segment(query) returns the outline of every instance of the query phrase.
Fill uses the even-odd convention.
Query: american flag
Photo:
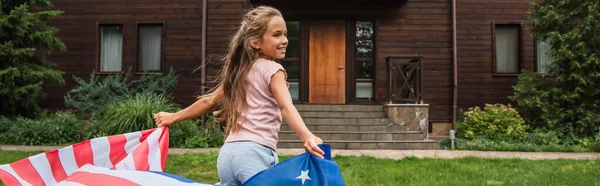
[[[92,139],[56,150],[36,155],[8,164],[0,165],[0,178],[6,186],[74,186],[87,185],[91,186],[112,185],[132,186],[137,185],[157,185],[208,186],[209,184],[200,183],[164,172],[168,150],[169,138],[168,128],[165,127]],[[245,186],[281,185],[314,186],[345,186],[341,172],[337,164],[331,160],[331,149],[329,144],[322,144],[318,146],[325,151],[325,159],[320,159],[308,153],[304,153],[293,157],[257,174],[241,185]]]
[[[6,186],[17,185],[44,185],[48,186],[55,185],[65,180],[82,174],[87,170],[91,170],[90,166],[114,171],[119,170],[154,171],[162,172],[165,168],[168,150],[169,138],[168,128],[157,128],[135,132],[96,138],[77,143],[60,149],[39,154],[8,164],[0,165],[0,178]],[[99,177],[106,178],[104,175]]]

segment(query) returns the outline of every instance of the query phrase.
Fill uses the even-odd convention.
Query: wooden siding
[[[90,74],[97,69],[99,58],[98,50],[99,46],[99,24],[123,24],[123,71],[131,67],[133,73],[137,69],[138,53],[138,24],[145,23],[162,23],[164,28],[162,71],[166,73],[172,66],[179,77],[178,85],[174,92],[177,101],[184,106],[192,103],[201,90],[201,71],[197,68],[201,67],[202,19],[202,0],[173,0],[169,1],[149,0],[132,0],[128,1],[114,0],[80,1],[76,3],[64,0],[54,0],[55,9],[64,11],[64,14],[53,20],[49,24],[56,27],[60,30],[57,36],[68,46],[67,52],[56,52],[48,59],[57,64],[58,69],[65,71],[66,86],[47,85],[44,91],[49,93],[46,100],[42,101],[42,106],[48,108],[64,108],[63,96],[76,85],[72,76],[88,79]],[[232,29],[235,23],[239,23],[241,12],[245,9],[246,1],[242,0],[208,0],[208,7],[207,54],[215,56],[223,53],[229,35],[233,33]],[[213,63],[209,63],[207,73],[210,78],[219,67]]]
[[[423,56],[423,95],[424,103],[430,104],[429,113],[429,119],[432,121],[451,121],[452,117],[452,33],[451,0],[423,0],[419,1],[409,1],[401,8],[396,10],[389,16],[377,19],[378,31],[377,41],[376,90],[376,99],[382,103],[386,101],[387,93],[387,79],[385,57],[393,55],[418,55]]]
[[[68,51],[54,53],[49,59],[65,72],[66,86],[45,86],[48,98],[41,106],[52,108],[64,108],[63,96],[77,84],[73,80],[72,75],[87,79],[96,68],[98,61],[99,24],[120,24],[124,25],[123,46],[123,68],[137,69],[138,23],[162,23],[165,29],[163,69],[165,73],[171,65],[178,73],[180,79],[174,95],[183,107],[191,104],[201,88],[201,75],[200,70],[191,73],[201,65],[202,0],[172,0],[167,2],[155,0],[101,0],[74,2],[63,0],[54,0],[55,8],[64,11],[63,15],[54,20],[49,24],[60,29],[58,35],[68,47]],[[375,98],[378,103],[385,103],[387,95],[387,81],[385,65],[385,57],[392,55],[423,55],[423,78],[424,102],[431,105],[429,109],[431,122],[449,122],[452,118],[452,23],[451,0],[421,0],[405,2],[401,7],[348,7],[338,8],[314,6],[296,7],[296,9],[281,9],[287,19],[325,19],[374,20],[376,29]],[[516,83],[517,76],[494,76],[492,66],[492,22],[503,23],[524,22],[529,5],[529,0],[492,1],[488,0],[462,0],[457,3],[457,11],[459,82],[459,107],[482,106],[485,103],[508,103],[507,96],[513,93],[511,87]],[[213,81],[222,66],[219,59],[223,56],[231,36],[240,22],[242,13],[252,4],[247,0],[208,0],[206,53],[209,60],[206,67],[207,82]],[[532,71],[534,67],[534,42],[523,25],[522,30],[522,54],[521,67]],[[209,83],[208,89],[215,83]]]
[[[206,43],[207,51],[206,50],[207,58],[206,74],[207,84],[207,91],[216,85],[215,79],[222,68],[221,58],[223,57],[227,49],[231,37],[235,32],[241,22],[243,14],[250,5],[249,1],[245,0],[208,0],[207,17],[207,45]]]
[[[474,106],[482,106],[487,103],[509,103],[507,96],[512,95],[512,86],[516,84],[518,76],[497,76],[493,74],[493,24],[519,24],[524,23],[521,27],[521,56],[520,63],[521,69],[534,70],[534,43],[533,38],[527,30],[526,14],[530,7],[528,0],[511,0],[503,1],[481,0],[462,0],[457,2],[457,24],[458,32],[457,34],[459,91],[458,100],[459,108],[466,108]]]

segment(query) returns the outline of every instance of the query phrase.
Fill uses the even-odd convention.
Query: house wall
[[[66,86],[47,85],[45,88],[49,98],[41,105],[48,108],[64,108],[63,96],[77,84],[73,80],[72,75],[86,79],[96,68],[98,61],[99,24],[108,23],[118,23],[124,25],[123,68],[137,69],[137,48],[138,44],[137,23],[163,23],[165,28],[163,71],[167,71],[171,66],[178,72],[179,82],[175,92],[176,100],[184,106],[191,104],[200,93],[201,85],[201,70],[194,71],[202,65],[202,0],[174,0],[169,2],[154,0],[134,0],[124,1],[110,0],[73,2],[64,0],[54,0],[55,9],[65,11],[63,15],[51,21],[50,25],[57,27],[60,31],[57,36],[63,40],[68,48],[68,52],[55,52],[49,59],[65,72]],[[337,9],[309,6],[282,10],[285,16],[296,17],[307,16],[329,18],[374,18],[376,25],[376,57],[375,98],[378,103],[384,103],[387,98],[387,81],[385,65],[385,57],[392,55],[423,55],[423,84],[424,102],[429,105],[429,120],[435,122],[451,122],[452,115],[452,0],[421,0],[419,1],[408,1],[400,7],[346,7]],[[459,106],[463,108],[488,103],[508,103],[507,96],[512,93],[511,86],[517,82],[517,76],[494,76],[492,66],[492,23],[524,22],[529,0],[511,0],[499,2],[488,0],[463,0],[457,2]],[[206,52],[208,60],[206,68],[208,88],[214,85],[213,81],[221,67],[219,60],[225,52],[230,35],[234,33],[244,11],[251,6],[248,0],[208,0],[208,5]],[[522,55],[521,66],[526,69],[534,69],[534,57],[533,40],[523,26]]]
[[[512,86],[516,84],[518,78],[516,75],[508,76],[497,76],[493,74],[493,31],[492,27],[493,23],[509,23],[524,24],[521,28],[521,43],[522,54],[520,63],[522,69],[533,70],[535,62],[534,40],[527,30],[526,14],[530,6],[528,0],[511,0],[503,1],[481,0],[462,0],[457,2],[457,23],[458,31],[457,35],[458,55],[458,78],[459,88],[458,103],[460,108],[466,108],[474,106],[482,106],[487,103],[509,103],[507,96],[512,95]]]
[[[87,80],[92,72],[96,71],[99,61],[99,24],[123,24],[123,69],[127,70],[130,66],[133,73],[137,69],[138,53],[138,36],[137,29],[139,23],[162,23],[164,28],[162,72],[167,73],[172,66],[179,77],[178,85],[174,91],[177,101],[184,106],[192,103],[201,91],[201,71],[197,68],[201,67],[202,55],[202,0],[175,0],[171,1],[145,0],[133,0],[123,1],[117,0],[81,1],[53,0],[54,8],[65,12],[48,23],[60,30],[57,35],[67,46],[67,52],[55,52],[48,58],[61,70],[65,72],[64,78],[66,82],[65,86],[47,85],[44,88],[48,95],[41,105],[47,108],[63,108],[65,94],[77,84],[71,76],[76,76]],[[248,3],[244,0],[208,0],[207,56],[215,56],[223,53],[228,36],[233,33],[235,23],[239,23],[240,16]],[[212,77],[220,67],[213,62],[208,64],[207,76]],[[104,77],[109,74],[105,73],[99,76]]]
[[[429,111],[429,120],[434,122],[441,121],[451,121],[452,117],[452,33],[451,0],[421,0],[419,1],[408,1],[400,8],[393,10],[392,14],[378,19],[377,61],[376,72],[377,77],[376,94],[377,100],[382,103],[386,101],[387,93],[387,78],[385,57],[393,55],[419,55],[423,57],[423,95],[424,103],[430,104]]]

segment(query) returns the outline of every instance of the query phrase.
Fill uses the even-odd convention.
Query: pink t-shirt
[[[269,147],[273,149],[277,148],[278,135],[282,121],[282,116],[277,102],[270,88],[271,77],[280,70],[285,72],[285,69],[279,64],[273,61],[260,58],[253,65],[247,76],[247,82],[248,82],[246,95],[247,105],[246,113],[241,113],[241,114],[237,121],[242,126],[238,132],[230,132],[225,142],[240,141],[250,140]]]

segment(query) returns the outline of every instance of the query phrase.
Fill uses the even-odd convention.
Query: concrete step
[[[383,105],[330,105],[308,104],[296,104],[295,107],[296,107],[298,111],[356,111],[377,112],[382,112],[385,110],[384,109]]]
[[[391,141],[386,141],[370,140],[366,141],[340,140],[331,140],[327,141],[324,141],[324,143],[331,144],[332,149],[385,149],[408,150],[430,150],[439,149],[439,145],[438,142],[431,140],[413,140]],[[299,140],[280,140],[278,144],[278,148],[304,148],[303,143]]]
[[[426,137],[423,133],[416,131],[387,132],[385,131],[313,131],[313,133],[322,139],[326,141],[333,140],[348,140],[355,141],[359,140],[366,141],[370,140],[389,141],[415,140],[422,140]],[[279,133],[279,140],[301,140],[293,131],[283,131]]]
[[[406,126],[401,126],[396,124],[392,125],[347,125],[317,124],[306,124],[307,128],[311,131],[367,131],[373,131],[394,132],[407,131],[410,129]],[[279,131],[293,131],[288,124],[282,124]]]
[[[328,125],[390,125],[394,124],[393,122],[386,118],[305,118],[307,117],[301,119],[308,125],[310,124],[323,125],[327,124]],[[287,123],[284,119],[283,123],[285,124]]]
[[[299,111],[300,115],[304,118],[383,118],[385,117],[385,113],[381,111]]]

